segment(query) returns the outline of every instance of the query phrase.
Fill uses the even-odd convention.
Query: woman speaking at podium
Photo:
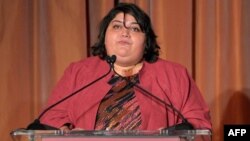
[[[89,130],[157,130],[163,128],[170,127],[185,122],[190,124],[195,129],[211,129],[211,124],[208,105],[207,106],[194,81],[184,67],[178,64],[165,60],[159,58],[159,52],[160,48],[156,41],[156,36],[152,28],[149,16],[136,5],[127,3],[120,3],[115,7],[105,16],[100,25],[98,40],[92,47],[92,56],[88,58],[73,63],[65,70],[64,74],[52,92],[48,100],[47,107],[54,104],[73,93],[74,95],[60,102],[45,112],[40,118],[41,123],[58,128],[62,130],[82,129]]]

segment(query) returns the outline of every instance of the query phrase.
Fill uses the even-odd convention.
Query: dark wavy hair
[[[139,25],[141,29],[145,34],[146,38],[146,44],[143,57],[146,61],[151,63],[157,61],[159,54],[160,46],[157,44],[156,39],[157,37],[154,32],[151,25],[151,21],[148,15],[136,5],[131,3],[119,3],[117,6],[112,9],[111,10],[104,18],[101,22],[100,25],[99,30],[98,41],[91,47],[91,51],[92,55],[97,56],[98,56],[102,59],[104,59],[107,55],[107,54],[104,41],[105,41],[105,35],[107,28],[109,24],[118,13],[122,12],[125,14],[129,14],[133,16],[135,18]]]

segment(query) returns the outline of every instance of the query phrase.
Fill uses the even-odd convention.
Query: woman
[[[178,64],[163,60],[158,57],[160,48],[156,41],[156,36],[152,28],[150,20],[147,14],[146,14],[134,4],[125,4],[121,3],[110,11],[101,23],[100,28],[99,39],[96,44],[92,47],[92,53],[94,56],[71,64],[65,71],[64,75],[58,83],[48,101],[48,105],[51,105],[103,75],[108,72],[110,65],[104,60],[108,56],[115,55],[116,59],[112,67],[114,69],[103,78],[97,81],[68,99],[57,105],[46,112],[41,118],[42,123],[65,130],[68,130],[77,128],[91,130],[154,130],[175,125],[182,122],[184,117],[196,129],[211,129],[209,110],[200,93],[197,87],[185,68]]]

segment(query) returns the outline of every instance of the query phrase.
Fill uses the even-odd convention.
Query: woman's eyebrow
[[[123,21],[117,20],[113,20],[112,23],[116,22],[121,23],[125,23]],[[139,26],[139,23],[137,22],[130,22],[130,25],[134,24],[138,24]]]
[[[121,23],[123,23],[123,21],[117,20],[113,20],[112,23],[116,22]]]

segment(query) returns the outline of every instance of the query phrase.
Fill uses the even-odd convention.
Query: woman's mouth
[[[122,40],[117,42],[119,43],[118,44],[123,46],[127,46],[132,44],[128,41]]]

